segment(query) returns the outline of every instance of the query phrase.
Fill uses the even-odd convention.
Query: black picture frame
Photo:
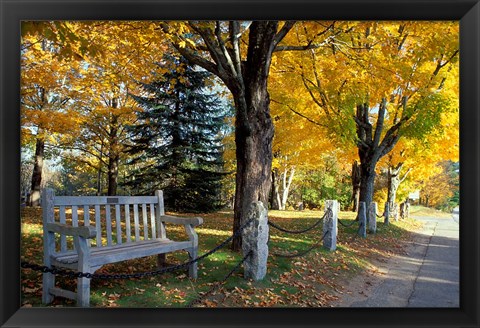
[[[0,0],[1,48],[0,130],[1,136],[0,161],[0,291],[0,324],[4,327],[180,327],[324,327],[370,327],[375,325],[397,327],[479,327],[479,225],[479,181],[480,73],[480,5],[477,0],[384,0],[327,0],[195,0],[144,0],[92,1],[28,0],[24,1]],[[20,242],[19,187],[20,151],[19,60],[20,20],[106,20],[110,19],[123,20],[132,19],[249,19],[311,20],[317,19],[371,20],[459,20],[461,28],[460,65],[461,72],[460,85],[460,176],[462,216],[460,223],[460,308],[445,308],[400,309],[346,308],[284,309],[279,308],[175,309],[138,309],[20,308]]]

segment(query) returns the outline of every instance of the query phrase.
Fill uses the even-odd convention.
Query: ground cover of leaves
[[[307,249],[319,240],[323,234],[321,224],[310,232],[298,235],[284,233],[270,227],[269,257],[266,279],[257,282],[243,279],[243,268],[238,269],[222,286],[217,283],[242,259],[242,254],[233,252],[227,246],[199,262],[199,277],[195,280],[190,279],[186,270],[138,279],[91,280],[91,307],[139,307],[146,308],[169,307],[185,307],[192,303],[194,307],[327,307],[338,298],[344,284],[355,275],[364,274],[371,261],[385,261],[390,257],[404,252],[405,245],[411,240],[410,232],[418,229],[421,225],[411,218],[385,225],[378,219],[376,234],[369,234],[365,239],[356,235],[358,227],[356,223],[350,227],[338,226],[337,251],[330,252],[320,247],[314,249],[305,256],[293,258],[281,258],[272,253],[292,254]],[[43,258],[41,208],[26,208],[21,210],[21,261],[43,264]],[[196,228],[199,238],[199,256],[205,253],[232,235],[233,211],[221,211],[214,213],[195,215],[203,217],[204,224]],[[287,229],[301,230],[312,225],[323,215],[323,211],[269,211],[269,220]],[[23,307],[33,307],[46,306],[41,303],[42,283],[42,273],[22,268],[21,277],[22,281],[21,298]],[[156,257],[147,257],[104,266],[95,273],[136,273],[156,270]],[[167,225],[167,236],[172,239],[187,239],[182,226]],[[188,260],[187,252],[176,252],[167,255],[167,263],[178,264]],[[57,277],[57,286],[75,291],[76,282],[73,278]],[[56,296],[50,307],[74,307],[76,302]],[[340,212],[339,217],[347,226],[353,221],[355,216],[353,212]],[[179,215],[193,216],[189,214],[168,213]]]

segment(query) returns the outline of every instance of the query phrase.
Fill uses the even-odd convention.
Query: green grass
[[[373,257],[378,258],[399,251],[397,247],[399,240],[408,241],[408,231],[418,227],[414,221],[410,219],[385,226],[379,221],[377,234],[369,236],[365,239],[356,236],[357,225],[347,228],[340,225],[336,252],[330,252],[322,248],[316,248],[306,256],[295,258],[283,258],[269,255],[267,275],[264,280],[256,282],[244,279],[242,268],[231,276],[228,280],[207,298],[196,305],[209,307],[224,306],[234,307],[305,306],[328,306],[329,301],[335,299],[335,291],[354,274],[361,274]],[[94,279],[91,283],[91,307],[141,307],[146,308],[169,307],[183,307],[220,281],[242,259],[242,254],[233,252],[228,247],[224,247],[214,254],[199,262],[199,277],[195,280],[190,279],[186,270],[146,278],[117,280],[104,280]],[[196,229],[199,236],[199,255],[203,254],[222,242],[231,235],[233,215],[232,211],[221,211],[216,213],[197,215],[204,218],[204,224]],[[22,212],[22,260],[41,264],[43,260],[41,213],[41,209],[25,208]],[[299,235],[287,234],[270,227],[270,253],[292,253],[305,250],[320,239],[323,234],[321,223],[315,230]],[[269,219],[281,226],[291,230],[299,230],[312,225],[323,215],[323,211],[269,211]],[[22,269],[22,305],[27,306],[42,306],[41,301],[41,273]],[[156,270],[156,257],[147,257],[104,266],[96,273],[134,273]],[[187,239],[182,227],[167,224],[167,236],[173,239]],[[167,263],[178,264],[188,260],[187,252],[176,252],[167,255]],[[56,280],[62,288],[75,290],[76,280],[60,277]],[[51,306],[76,306],[74,301],[56,297]],[[339,217],[347,224],[354,220],[354,212],[340,212]]]

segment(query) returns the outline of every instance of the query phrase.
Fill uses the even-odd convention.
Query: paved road
[[[388,264],[388,271],[384,280],[363,300],[352,303],[350,307],[459,307],[459,228],[458,215],[453,218],[443,218],[413,217],[425,223],[423,229],[416,234],[414,243],[410,246],[405,255],[393,258]]]

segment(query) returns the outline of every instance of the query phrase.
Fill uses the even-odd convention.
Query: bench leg
[[[166,254],[158,254],[157,257],[157,268],[160,269],[166,266]]]
[[[53,301],[54,297],[50,292],[49,293],[51,287],[52,289],[55,285],[55,275],[50,273],[43,273],[42,282],[42,287],[43,285],[42,292],[42,302],[45,304],[49,304]]]
[[[82,307],[89,307],[90,295],[90,279],[86,278],[77,278],[77,306]]]
[[[194,279],[197,279],[198,275],[198,262],[196,262],[190,265],[189,266],[189,276]],[[191,248],[186,251],[188,251],[190,260],[197,258],[198,252],[196,248]]]

